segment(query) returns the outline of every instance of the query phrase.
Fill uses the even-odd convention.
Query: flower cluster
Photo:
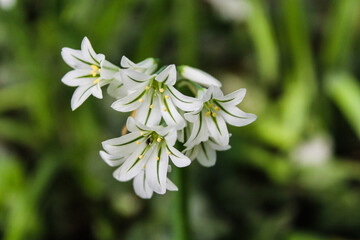
[[[104,151],[100,151],[100,155],[107,164],[113,167],[118,167],[113,174],[118,181],[128,181],[133,179],[134,193],[143,198],[151,198],[153,193],[164,194],[167,190],[176,191],[177,187],[167,178],[167,173],[171,171],[170,162],[177,167],[187,167],[193,160],[197,159],[201,165],[209,167],[214,165],[216,161],[216,151],[223,151],[229,149],[229,134],[227,124],[235,126],[244,126],[256,120],[256,115],[241,111],[237,106],[243,99],[245,95],[245,89],[240,89],[227,95],[223,94],[220,88],[222,83],[207,73],[193,67],[169,65],[158,69],[158,62],[152,58],[146,59],[139,63],[135,63],[123,56],[119,67],[106,60],[104,54],[96,54],[86,36],[81,43],[81,50],[62,48],[62,57],[67,64],[74,69],[66,74],[62,79],[63,84],[73,87],[77,87],[72,97],[71,107],[74,111],[91,95],[99,99],[103,98],[102,87],[107,86],[107,93],[116,99],[111,106],[116,111],[133,113],[129,117],[126,124],[127,133],[122,136],[102,142]],[[182,82],[192,90],[194,96],[186,96],[178,90]]]

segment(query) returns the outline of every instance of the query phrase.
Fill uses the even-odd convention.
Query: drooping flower
[[[214,86],[220,87],[222,86],[221,82],[209,74],[199,69],[184,65],[178,67],[179,73],[180,76],[191,81],[202,85],[207,87]]]
[[[179,92],[174,86],[177,75],[176,69],[174,65],[169,65],[158,74],[151,75],[132,70],[133,69],[121,69],[120,71],[122,79],[126,88],[134,90],[129,95],[114,102],[112,106],[115,110],[123,112],[128,112],[136,110],[136,114],[135,119],[148,126],[154,126],[159,124],[162,117],[167,125],[175,127],[178,130],[184,128],[186,124],[185,121],[177,109],[178,108],[186,112],[192,111],[200,107],[201,103],[198,99],[186,96]]]
[[[101,87],[108,84],[116,78],[116,74],[119,70],[119,68],[106,60],[104,54],[96,54],[87,38],[85,37],[82,42],[81,46],[81,50],[76,50],[68,48],[63,48],[61,53],[64,61],[71,67],[74,69],[66,74],[62,79],[62,82],[67,85],[73,87],[77,87],[73,95],[71,102],[72,111],[80,106],[90,95],[92,95],[100,99],[103,97]]]
[[[229,149],[232,147],[229,145],[223,146],[217,143],[214,139],[210,138],[207,141],[201,142],[197,145],[191,146],[184,150],[185,154],[186,155],[192,160],[193,160],[197,159],[202,166],[209,167],[215,165],[216,161],[216,151],[224,151]]]
[[[164,194],[167,188],[174,189],[167,179],[167,171],[170,159],[175,166],[180,167],[188,166],[192,161],[174,147],[177,137],[177,131],[172,127],[166,127],[158,126],[148,127],[129,117],[127,123],[127,127],[130,133],[120,137],[108,140],[103,142],[103,147],[105,151],[100,151],[101,157],[111,166],[120,166],[113,174],[116,179],[120,181],[128,181],[134,178],[138,179],[133,183],[138,185],[139,178],[138,174],[143,174],[143,179],[147,182],[142,185],[145,192],[149,193],[148,188],[160,194]]]
[[[188,121],[193,123],[193,127],[189,138],[184,145],[189,148],[189,147],[194,146],[206,141],[211,137],[219,144],[223,146],[227,146],[229,142],[229,134],[226,123],[238,127],[248,125],[257,119],[256,115],[250,113],[246,113],[240,110],[237,106],[244,98],[246,91],[245,89],[240,89],[224,96],[220,88],[212,86],[201,96],[202,107],[195,111],[185,114],[185,117]]]

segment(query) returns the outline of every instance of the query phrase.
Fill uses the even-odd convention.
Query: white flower
[[[143,174],[143,179],[147,182],[142,184],[144,192],[149,193],[148,188],[160,194],[164,194],[167,188],[174,189],[167,179],[167,171],[169,164],[169,157],[175,166],[180,167],[188,166],[192,161],[174,147],[177,137],[177,131],[171,127],[164,127],[160,126],[150,127],[144,125],[129,117],[127,123],[127,127],[130,133],[118,138],[111,139],[103,142],[103,147],[106,152],[100,150],[100,154],[104,161],[111,166],[117,166],[121,165],[114,173],[114,177],[120,181],[128,181],[136,177],[134,184],[138,185],[139,178],[138,174]]]
[[[249,113],[245,113],[236,107],[244,98],[246,91],[245,89],[240,89],[224,96],[220,88],[212,86],[201,97],[203,105],[199,110],[185,114],[185,118],[189,121],[193,123],[193,126],[190,137],[184,145],[188,148],[199,144],[206,141],[211,137],[218,143],[223,146],[229,145],[229,135],[226,123],[235,126],[244,126],[251,123],[257,119],[256,115]]]
[[[151,75],[128,69],[121,69],[120,71],[122,79],[126,88],[134,91],[127,96],[114,102],[112,106],[115,110],[123,112],[128,112],[136,110],[136,114],[135,119],[148,126],[154,126],[159,124],[162,117],[168,126],[173,126],[178,130],[184,128],[186,124],[185,121],[177,109],[178,108],[187,112],[192,111],[200,107],[200,100],[190,97],[184,95],[174,88],[174,85],[176,81],[176,69],[174,65],[170,65],[158,74]]]
[[[157,67],[157,63],[155,59],[153,58],[148,58],[138,63],[135,63],[128,59],[127,57],[123,56],[121,60],[121,67],[138,72],[142,73],[151,74],[155,71]],[[132,92],[131,89],[127,90],[124,86],[123,82],[121,78],[120,72],[119,72],[115,74],[115,80],[110,83],[107,91],[109,95],[117,99],[119,99],[126,96],[129,92]]]
[[[92,95],[100,99],[103,97],[102,94],[101,87],[109,83],[115,79],[115,74],[119,71],[118,67],[105,60],[105,56],[102,54],[96,54],[93,49],[88,39],[85,37],[82,42],[81,46],[81,50],[76,50],[68,48],[63,48],[61,53],[64,60],[68,65],[74,69],[66,74],[62,79],[62,82],[67,85],[73,87],[77,87],[73,95],[71,102],[72,111],[80,106],[90,95]]]
[[[197,159],[202,166],[209,167],[215,165],[216,161],[216,151],[223,151],[227,150],[231,148],[230,145],[223,146],[217,143],[214,139],[210,138],[208,139],[210,140],[201,143],[197,145],[191,147],[184,150],[185,154],[192,160],[193,160]]]
[[[179,67],[178,66],[180,76],[182,76],[184,78],[200,84],[207,87],[214,86],[220,87],[222,86],[221,82],[209,74],[199,69],[184,65]]]

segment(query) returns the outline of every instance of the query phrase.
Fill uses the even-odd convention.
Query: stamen
[[[169,99],[169,95],[165,95],[165,98],[168,99]]]
[[[139,100],[140,104],[141,103],[144,101],[141,97]]]
[[[136,144],[139,145],[140,143],[140,141],[137,141]]]
[[[95,65],[91,65],[91,67],[93,70],[94,71],[95,71],[99,70],[99,67]]]
[[[161,142],[162,139],[159,137],[158,139],[157,137],[157,142]]]
[[[206,114],[207,117],[209,117],[211,113],[209,110]]]
[[[158,161],[160,159],[157,155],[155,159]]]
[[[92,83],[97,84],[99,82],[100,78],[98,78]]]
[[[94,71],[91,71],[92,76],[95,77],[97,75],[96,71],[92,70]]]
[[[216,115],[215,111],[214,113],[213,111],[212,116],[215,117]]]
[[[165,89],[161,88],[158,90],[162,93],[165,91],[163,90]]]
[[[141,134],[142,137],[144,134],[144,132],[142,130],[140,134]]]
[[[139,157],[137,158],[142,159],[143,157],[143,155],[139,155]]]
[[[213,107],[213,104],[209,104],[209,107]]]
[[[165,112],[168,110],[165,108],[162,110]]]
[[[148,90],[151,88],[148,86],[146,86],[145,89]]]
[[[168,151],[167,154],[168,155],[170,155],[172,153]]]
[[[151,109],[155,106],[151,104],[149,107]]]
[[[221,110],[220,109],[217,105],[214,109],[217,111]]]

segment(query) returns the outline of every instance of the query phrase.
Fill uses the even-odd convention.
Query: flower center
[[[97,66],[95,65],[91,65],[91,67],[93,70],[91,71],[91,75],[94,77],[98,77],[94,82],[94,84],[97,84],[98,83],[100,79],[99,76],[100,78],[100,73],[101,69]]]
[[[216,104],[211,100],[205,103],[204,104],[204,108],[207,110],[206,115],[208,118],[211,114],[212,117],[216,117],[217,113],[220,109]]]

